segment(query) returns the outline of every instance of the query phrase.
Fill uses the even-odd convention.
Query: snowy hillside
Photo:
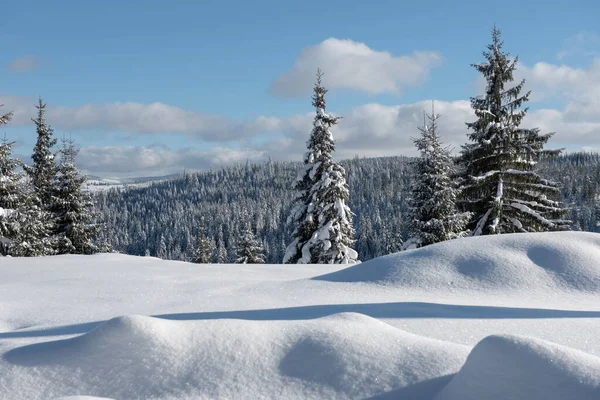
[[[523,234],[461,239],[384,257],[350,267],[330,265],[202,265],[112,254],[0,260],[0,399],[48,399],[72,396],[92,396],[116,399],[155,398],[236,398],[437,399],[441,400],[490,399],[600,399],[600,234],[567,232],[563,233]]]
[[[150,186],[154,183],[158,183],[181,176],[181,174],[174,174],[172,175],[157,177],[122,178],[106,178],[90,175],[87,176],[87,180],[84,185],[85,189],[91,192],[97,192],[111,189],[134,188],[141,188]]]

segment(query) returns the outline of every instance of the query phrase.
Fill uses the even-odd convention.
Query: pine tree
[[[38,115],[36,119],[32,119],[36,126],[37,134],[37,141],[32,156],[33,166],[24,168],[30,177],[33,185],[43,207],[47,207],[51,204],[53,193],[53,181],[57,172],[55,161],[55,157],[51,149],[56,145],[57,140],[53,138],[53,129],[46,123],[45,116],[45,109],[46,105],[40,97],[37,107],[38,111]]]
[[[318,69],[312,104],[317,109],[312,132],[307,144],[308,150],[304,157],[304,166],[298,175],[294,188],[298,192],[293,209],[288,221],[295,226],[292,242],[287,248],[283,263],[356,263],[357,253],[351,247],[354,243],[354,230],[351,219],[354,215],[346,204],[349,198],[349,192],[345,177],[345,170],[333,160],[332,154],[335,149],[334,141],[329,128],[336,124],[340,118],[325,113],[326,106],[325,97],[327,91],[321,84],[322,73]]]
[[[242,264],[261,264],[265,263],[265,258],[263,246],[258,242],[252,230],[246,229],[241,236],[237,243],[236,250],[236,259],[235,263]]]
[[[61,156],[60,163],[53,184],[54,190],[50,210],[56,218],[54,225],[53,234],[58,237],[57,250],[58,254],[91,254],[96,252],[100,249],[93,243],[98,233],[98,226],[92,222],[95,215],[93,202],[89,193],[83,190],[83,186],[87,179],[85,176],[81,176],[75,164],[75,160],[79,150],[74,145],[74,140],[63,138],[63,146],[60,152]]]
[[[458,191],[450,177],[453,162],[449,148],[443,146],[438,132],[437,123],[440,115],[436,115],[432,104],[432,115],[426,115],[429,125],[424,121],[423,127],[418,127],[421,136],[412,140],[421,154],[414,166],[415,177],[412,188],[411,207],[411,228],[413,240],[417,247],[423,246],[464,236],[467,234],[465,228],[471,216],[469,212],[461,213],[457,212],[455,203],[458,195]]]
[[[166,243],[164,235],[161,235],[160,238],[158,245],[158,248],[156,252],[156,257],[162,259],[167,259],[168,256]]]
[[[0,145],[0,255],[5,255],[9,254],[9,250],[17,231],[17,226],[15,218],[15,211],[18,207],[21,200],[21,184],[20,186],[21,175],[17,172],[20,162],[16,159],[12,157],[12,148],[15,142],[8,142],[5,136]],[[0,126],[9,122],[12,117],[12,112],[5,114],[0,114]]]
[[[207,237],[206,231],[204,227],[204,221],[202,218],[200,226],[198,229],[198,233],[193,249],[192,262],[200,264],[207,264],[211,263],[213,258],[213,254],[215,251],[215,245],[211,239]]]
[[[12,147],[15,142],[9,142],[4,138],[0,147],[0,255],[5,255],[9,254],[9,249],[18,231],[18,226],[15,213],[19,206],[22,200],[22,191],[21,174],[16,172],[21,163],[16,159],[12,157]]]
[[[495,26],[492,32],[492,43],[483,54],[488,61],[472,65],[485,77],[487,84],[485,95],[471,98],[471,105],[475,112],[477,120],[466,125],[471,131],[468,136],[472,143],[464,145],[459,160],[464,171],[461,194],[459,204],[464,211],[472,212],[473,218],[469,226],[474,236],[480,235],[517,232],[526,232],[568,229],[569,221],[562,220],[565,210],[560,202],[554,200],[559,192],[557,184],[541,178],[535,170],[536,164],[542,159],[558,155],[561,150],[542,150],[544,146],[554,133],[542,135],[538,129],[518,128],[529,109],[519,109],[529,98],[530,92],[520,95],[524,85],[524,80],[510,88],[505,87],[511,83],[518,58],[510,60],[508,53],[502,52],[503,43],[500,39],[500,32]]]
[[[32,187],[25,186],[23,200],[16,211],[15,216],[17,220],[18,228],[16,236],[10,251],[11,255],[25,257],[35,257],[55,254],[55,250],[56,244],[51,235],[52,227],[52,223],[47,211],[42,207],[41,201]]]
[[[223,242],[223,240],[222,240],[218,242],[217,248],[216,263],[220,264],[224,264],[227,263],[227,250]]]

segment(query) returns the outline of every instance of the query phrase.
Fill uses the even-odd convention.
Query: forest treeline
[[[286,223],[291,207],[294,193],[290,188],[301,166],[299,162],[279,162],[272,161],[260,164],[243,164],[205,172],[191,173],[142,188],[112,189],[94,195],[97,211],[106,217],[106,238],[115,250],[128,254],[157,256],[170,259],[189,260],[193,254],[194,242],[202,219],[206,234],[213,244],[212,262],[234,262],[236,241],[239,233],[249,226],[255,230],[258,241],[264,246],[267,263],[281,263],[293,228]],[[356,244],[359,259],[363,261],[400,250],[402,241],[409,239],[410,206],[408,201],[413,181],[413,163],[417,158],[399,156],[379,158],[356,158],[340,162],[346,170],[351,195],[349,205],[355,214]],[[573,221],[572,229],[598,233],[600,217],[600,155],[593,153],[574,153],[559,156],[553,160],[540,163],[538,168],[543,175],[560,183],[560,197],[569,209],[568,218]]]

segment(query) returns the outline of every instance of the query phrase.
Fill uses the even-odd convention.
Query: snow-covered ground
[[[173,398],[182,399],[225,398],[230,399],[291,398],[484,400],[489,399],[600,399],[600,234],[567,232],[561,233],[507,235],[462,239],[392,255],[353,266],[227,265],[200,265],[121,255],[65,256],[26,259],[0,258],[0,399],[98,398],[126,399]]]

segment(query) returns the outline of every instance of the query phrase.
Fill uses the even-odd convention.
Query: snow
[[[545,233],[480,236],[443,242],[418,249],[385,256],[332,273],[319,276],[313,279],[335,282],[356,282],[375,283],[405,289],[464,291],[511,293],[526,293],[536,292],[543,294],[554,292],[600,293],[600,235],[594,233],[572,232],[553,232]]]
[[[475,346],[461,370],[439,394],[437,400],[461,400],[478,399],[497,400],[508,399],[517,400],[540,399],[552,400],[573,399],[600,399],[600,358],[572,349],[542,340],[510,335],[488,336]]]
[[[458,239],[351,265],[203,265],[113,254],[0,259],[0,399],[104,398],[149,398],[206,399],[221,398],[440,399],[584,399],[600,397],[600,303],[600,234],[557,231],[553,233],[500,235]]]
[[[1,207],[0,208],[0,218],[6,217],[10,216],[13,212],[14,211],[9,209],[5,209]]]

